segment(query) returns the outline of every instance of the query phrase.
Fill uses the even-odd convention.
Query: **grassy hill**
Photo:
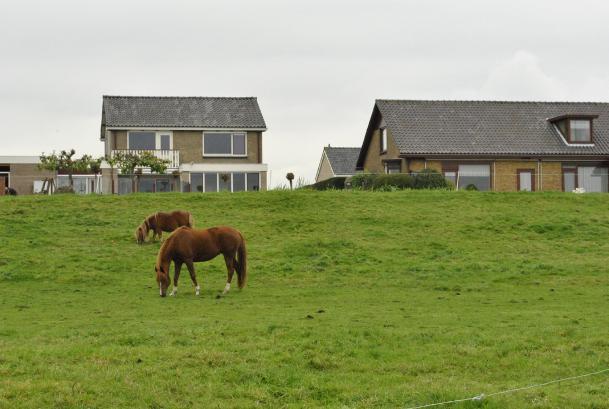
[[[503,194],[468,192],[280,192],[257,193],[136,195],[124,197],[1,197],[0,205],[0,407],[110,407],[179,408],[193,405],[206,408],[285,407],[396,408],[462,398],[609,368],[609,195]],[[159,298],[153,268],[159,243],[136,246],[132,232],[148,213],[179,208],[192,211],[198,227],[228,224],[242,230],[248,242],[250,279],[247,288],[216,299],[226,280],[222,259],[196,265],[203,294],[195,298],[187,272],[183,270],[178,298]],[[609,373],[588,378],[454,406],[496,408],[600,408],[609,406]]]

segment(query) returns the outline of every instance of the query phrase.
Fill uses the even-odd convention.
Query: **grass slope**
[[[609,195],[532,194],[503,194],[468,192],[283,192],[251,194],[168,194],[115,197],[0,197],[0,408],[97,407],[180,408],[296,407],[395,408],[473,396],[609,367],[609,278],[607,271],[609,248]],[[192,210],[198,227],[229,224],[241,230],[248,240],[250,279],[248,287],[217,300],[226,278],[222,259],[196,266],[203,294],[196,299],[186,269],[182,274],[178,298],[159,298],[152,269],[159,244],[135,245],[132,234],[145,215],[158,210],[176,208]],[[604,375],[453,406],[461,408],[609,408],[609,375]]]

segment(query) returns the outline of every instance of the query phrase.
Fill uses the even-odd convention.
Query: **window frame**
[[[383,161],[384,169],[384,173],[387,174],[398,174],[402,173],[402,160],[400,159],[397,159],[393,160],[385,160]],[[397,163],[398,172],[396,173],[389,173],[389,166],[392,165],[396,165]]]
[[[167,151],[162,149],[161,148],[161,135],[169,135],[169,151],[174,150],[174,144],[173,131],[162,131],[152,130],[139,129],[135,130],[127,130],[127,150],[144,151]],[[130,147],[130,143],[131,133],[136,133],[138,132],[151,133],[155,133],[155,149],[135,149]]]
[[[243,191],[252,192],[256,191],[260,191],[261,176],[261,172],[234,171],[225,172],[217,171],[204,171],[200,172],[188,172],[188,180],[189,188],[188,192],[193,193],[207,193],[205,186],[205,174],[215,173],[217,175],[216,180],[216,191],[208,193],[221,192],[220,187],[220,174],[230,174],[230,193],[234,193],[234,174],[244,174],[244,181],[245,183]],[[201,192],[195,191],[192,190],[192,174],[203,174],[203,183]],[[257,174],[258,176],[259,190],[248,190],[248,174]]]
[[[565,119],[566,121],[567,135],[566,139],[569,144],[594,144],[593,137],[593,123],[592,119],[588,118],[569,117]],[[589,124],[589,133],[588,137],[589,137],[587,141],[576,141],[572,140],[572,131],[571,122],[574,121],[587,121]]]
[[[521,173],[530,173],[531,175],[531,192],[535,192],[536,191],[535,180],[535,169],[533,168],[520,168],[516,170],[517,186],[517,191],[519,192],[523,190],[521,190],[521,186],[520,177]]]
[[[247,131],[202,131],[202,157],[223,157],[242,158],[246,158],[248,155],[248,135]],[[229,153],[211,154],[205,153],[205,134],[230,134],[230,142],[231,152]],[[234,154],[234,135],[244,135],[245,153],[243,154]]]

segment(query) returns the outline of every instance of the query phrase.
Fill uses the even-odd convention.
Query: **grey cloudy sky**
[[[270,131],[265,134],[264,159],[272,171],[272,184],[281,183],[288,170],[311,181],[314,177],[323,145],[360,146],[375,98],[426,99],[587,100],[609,101],[609,1],[484,0],[384,0],[368,1],[310,0],[204,1],[56,0],[50,1],[0,0],[0,117],[2,128],[0,155],[30,154],[73,147],[80,153],[103,154],[103,144],[98,141],[102,95],[257,96]]]

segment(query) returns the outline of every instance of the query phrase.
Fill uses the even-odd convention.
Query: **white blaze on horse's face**
[[[159,282],[160,296],[163,296],[162,284],[160,283]]]

